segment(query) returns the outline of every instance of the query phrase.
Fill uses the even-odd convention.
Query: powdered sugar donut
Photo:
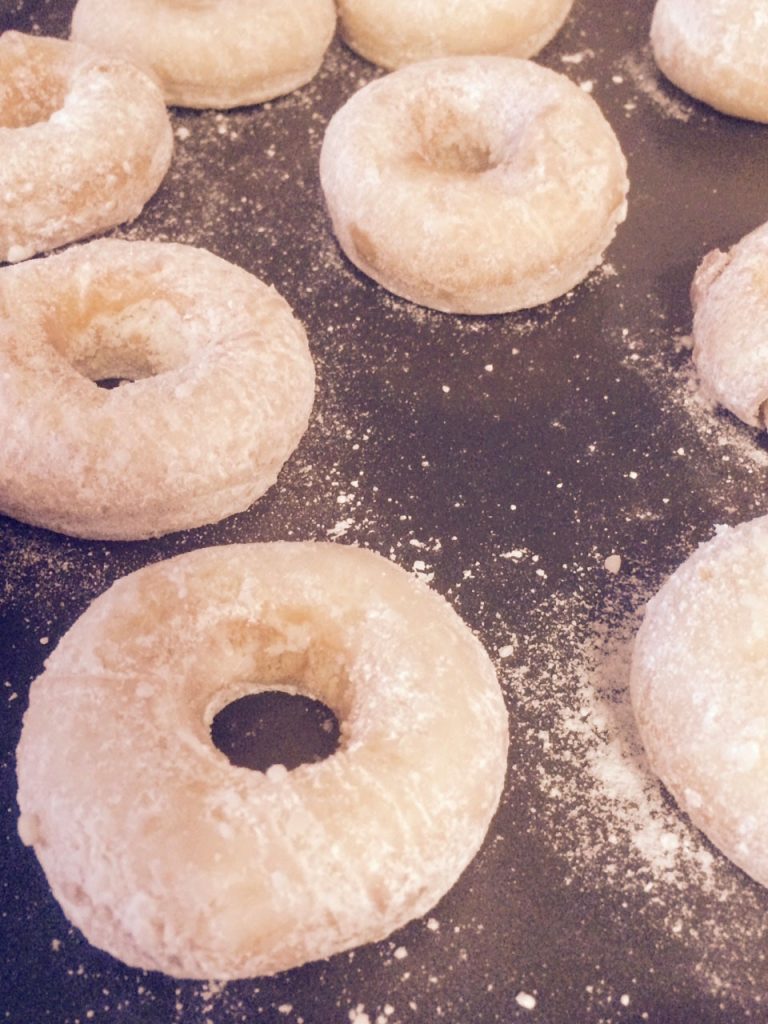
[[[277,543],[206,548],[149,566],[115,583],[70,629],[33,685],[17,755],[21,837],[34,847],[64,913],[92,942],[128,963],[182,977],[233,978],[272,973],[383,937],[436,904],[480,848],[506,777],[507,717],[492,665],[481,646],[445,601],[387,560],[360,549],[329,544]],[[341,722],[341,746],[324,761],[261,773],[233,765],[211,744],[210,723],[221,708],[251,691],[297,688],[332,707]]]
[[[143,72],[123,61],[97,55],[84,47],[56,39],[33,37],[10,31],[0,36],[0,261],[17,262],[35,254],[109,228],[136,217],[162,181],[172,156],[172,134],[163,99],[156,85]]]
[[[627,166],[618,142],[594,100],[565,77],[527,61],[501,57],[458,57],[412,64],[372,82],[354,95],[330,120],[321,150],[320,175],[335,232],[344,252],[355,265],[395,294],[442,311],[479,314],[505,312],[543,303],[568,291],[597,265],[626,212]]]
[[[152,70],[159,81],[169,104],[198,108],[227,108],[257,103],[291,92],[309,81],[317,73],[335,28],[336,14],[333,0],[132,0],[79,0],[73,14],[71,36],[104,52],[118,54]]]
[[[454,55],[499,54],[526,58],[535,55],[558,31],[572,7],[572,0],[437,0],[337,0],[343,40],[355,51],[372,62],[391,69],[421,60]]]
[[[768,19],[764,0],[661,0],[657,0],[651,27],[651,41],[657,65],[673,83],[694,97],[724,113],[761,122],[768,122]]]
[[[762,429],[766,426],[766,403],[768,399],[768,223],[748,235],[726,253],[716,250],[707,255],[697,270],[692,287],[694,313],[693,332],[693,355],[702,388],[706,395],[732,412],[746,423]]]
[[[44,259],[0,271],[0,511],[24,521],[77,536],[132,540],[209,523],[244,509],[270,486],[305,429],[313,401],[314,373],[305,333],[281,296],[251,275],[205,251],[175,244],[99,240]],[[93,382],[113,378],[130,381],[110,390]]]
[[[765,682],[768,637],[768,516],[733,528],[721,528],[715,538],[702,546],[675,572],[649,604],[635,645],[631,681],[632,700],[640,732],[652,767],[687,814],[724,854],[760,883],[768,885],[768,693]]]

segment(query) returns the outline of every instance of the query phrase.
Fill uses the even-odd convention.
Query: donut
[[[247,507],[271,485],[306,428],[314,396],[314,371],[305,333],[283,298],[249,273],[201,249],[169,243],[97,240],[50,257],[0,269],[0,511],[28,523],[76,536],[104,539],[139,539],[210,523]],[[118,382],[118,387],[98,387],[97,382]]]
[[[147,75],[124,61],[105,57],[74,43],[9,31],[0,35],[0,262],[17,262],[61,245],[94,234],[135,218],[158,188],[170,164],[173,144],[171,127],[160,91]]]
[[[618,142],[594,100],[565,77],[533,63],[509,57],[447,57],[408,65],[364,86],[334,114],[325,132],[320,159],[321,181],[333,228],[343,251],[354,265],[393,293],[421,305],[448,312],[482,314],[506,312],[537,305],[569,291],[597,265],[626,212],[626,163]]]
[[[768,516],[732,528],[720,527],[715,537],[697,549],[665,583],[649,604],[635,643],[631,674],[631,697],[640,734],[652,768],[687,815],[726,856],[761,884],[768,885],[768,692],[765,685],[768,620]]]
[[[716,250],[707,255],[697,269],[692,285],[693,321],[693,355],[702,391],[711,400],[727,409],[749,425],[762,429],[766,427],[766,403],[768,399],[768,224],[764,224],[741,240],[726,253]]]
[[[508,735],[505,708],[491,662],[482,647],[447,602],[394,564],[366,550],[327,543],[280,542],[205,548],[151,565],[121,579],[91,605],[60,642],[31,690],[17,754],[20,838],[35,849],[53,892],[67,916],[93,944],[132,966],[156,969],[177,977],[230,979],[271,974],[379,939],[430,909],[450,888],[482,844],[504,783]],[[243,695],[266,690],[302,692],[330,706],[341,722],[341,741],[335,753],[320,762],[259,772],[234,765],[212,745],[209,726],[218,711]]]
[[[768,22],[764,0],[667,0],[657,0],[651,24],[651,43],[656,63],[670,81],[695,98],[723,113],[760,122],[768,122]]]
[[[394,69],[406,64],[438,57],[489,54],[527,58],[536,54],[553,38],[564,22],[573,4],[573,0],[421,0],[337,0],[341,35],[349,47],[366,59],[385,68]]]
[[[262,102],[289,93],[310,81],[318,71],[335,30],[336,14],[334,0],[139,0],[78,0],[72,17],[71,37],[102,51],[122,56],[152,71],[162,87],[167,103],[184,107],[224,109]]]

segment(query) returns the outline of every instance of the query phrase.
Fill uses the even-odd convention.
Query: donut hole
[[[212,743],[233,765],[264,772],[274,765],[281,765],[290,771],[300,765],[318,762],[332,755],[339,748],[340,724],[334,712],[321,701],[301,694],[274,690],[267,690],[242,696],[224,706],[213,718],[210,728]]]
[[[29,127],[46,121],[64,106],[65,93],[63,85],[48,89],[38,89],[30,93],[18,87],[19,83],[10,82],[2,91],[2,98],[0,102],[0,127],[13,129]]]
[[[19,75],[2,84],[0,88],[0,127],[13,129],[29,127],[46,121],[64,106],[66,91],[64,83],[50,76],[41,82],[38,78]]]
[[[413,156],[416,162],[424,165],[434,172],[452,175],[478,175],[493,169],[501,162],[482,119],[474,111],[465,111],[448,97],[448,102],[427,98],[412,111],[412,118],[415,141]]]
[[[422,140],[418,155],[430,168],[439,172],[450,174],[478,175],[491,169],[498,164],[493,160],[490,147],[482,140],[468,136],[451,138],[434,133]]]
[[[197,323],[186,316],[185,302],[143,295],[113,296],[101,288],[93,288],[68,309],[62,302],[62,315],[47,324],[47,334],[51,344],[78,373],[103,388],[110,388],[174,371],[186,365],[204,351],[209,340],[208,334]],[[143,287],[148,290],[149,284],[144,281]]]
[[[9,32],[0,50],[0,128],[24,128],[46,121],[64,106],[68,88],[67,76],[53,52],[43,43],[50,61],[45,61],[30,54],[27,44],[17,33]]]

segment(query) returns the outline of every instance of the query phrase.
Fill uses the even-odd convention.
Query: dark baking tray
[[[310,429],[274,487],[247,512],[211,527],[143,543],[90,543],[0,519],[2,736],[2,871],[0,1019],[18,1024],[46,1022],[280,1022],[284,1024],[539,1021],[549,1024],[712,1024],[767,1020],[766,892],[730,865],[688,826],[643,766],[626,707],[626,651],[641,605],[673,568],[721,522],[736,523],[765,511],[766,439],[697,400],[683,338],[690,327],[689,284],[698,259],[768,219],[768,128],[720,116],[684,96],[656,74],[647,46],[651,0],[577,0],[567,25],[539,59],[591,89],[623,143],[631,171],[630,212],[600,270],[568,296],[532,312],[483,319],[443,315],[395,299],[352,269],[335,246],[318,187],[317,160],[326,120],[354,90],[380,72],[334,41],[316,81],[279,101],[227,113],[172,111],[178,143],[171,173],[138,220],[116,235],[188,242],[209,248],[277,286],[306,325],[318,370],[317,400]],[[383,942],[269,979],[204,985],[131,970],[93,948],[63,919],[32,854],[17,840],[14,757],[29,686],[53,645],[85,607],[116,578],[151,561],[207,544],[293,538],[335,540],[369,546],[430,579],[481,637],[496,661],[510,712],[511,749],[508,785],[483,851],[433,913]],[[1,0],[0,27],[66,36],[72,4],[67,0]]]

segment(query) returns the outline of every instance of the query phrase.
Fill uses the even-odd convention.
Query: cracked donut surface
[[[436,905],[480,848],[499,800],[505,776],[508,735],[506,710],[492,665],[484,649],[447,602],[387,559],[358,548],[327,543],[278,543],[205,548],[148,566],[118,581],[91,605],[61,641],[32,687],[17,755],[21,837],[34,848],[66,916],[95,944],[130,964],[182,977],[233,978],[273,973],[384,937]],[[282,688],[305,693],[334,709],[341,726],[341,743],[331,757],[287,771],[274,766],[265,773],[234,766],[211,742],[210,723],[220,708],[252,691]]]
[[[692,285],[693,321],[693,356],[702,389],[706,396],[727,409],[749,425],[762,429],[766,427],[766,403],[768,399],[768,222],[747,235],[726,252],[715,250],[707,255],[697,269]]]
[[[336,12],[333,0],[138,0],[79,0],[73,14],[71,37],[107,53],[117,54],[149,69],[160,84],[167,103],[185,107],[226,109],[265,101],[289,93],[310,81],[319,69],[335,29]]]
[[[341,33],[346,43],[363,57],[385,68],[393,69],[408,63],[445,56],[491,54],[527,58],[535,55],[557,33],[570,11],[573,0],[338,0]]]
[[[244,270],[204,250],[171,243],[97,240],[50,257],[0,269],[0,511],[23,521],[75,536],[109,539],[140,539],[207,524],[244,510],[272,484],[306,428],[314,399],[314,369],[305,332],[284,299],[274,290]]]
[[[651,43],[656,62],[665,75],[679,88],[723,113],[760,122],[768,122],[768,10],[763,0],[657,0],[651,25]]]
[[[19,262],[36,254],[97,233],[135,218],[158,188],[170,164],[173,145],[171,127],[161,93],[149,76],[124,60],[109,57],[72,42],[9,31],[0,36],[0,262]]]
[[[363,87],[333,116],[326,131],[320,158],[321,180],[335,235],[351,262],[390,291],[419,304],[447,312],[480,314],[506,312],[541,304],[567,292],[597,266],[626,213],[627,166],[618,141],[594,100],[563,76],[528,61],[504,57],[456,57],[411,64]]]
[[[649,603],[635,644],[631,675],[631,697],[639,729],[651,766],[689,817],[727,857],[763,885],[768,885],[768,695],[765,680],[768,657],[768,516],[732,528],[722,527],[675,571]]]

